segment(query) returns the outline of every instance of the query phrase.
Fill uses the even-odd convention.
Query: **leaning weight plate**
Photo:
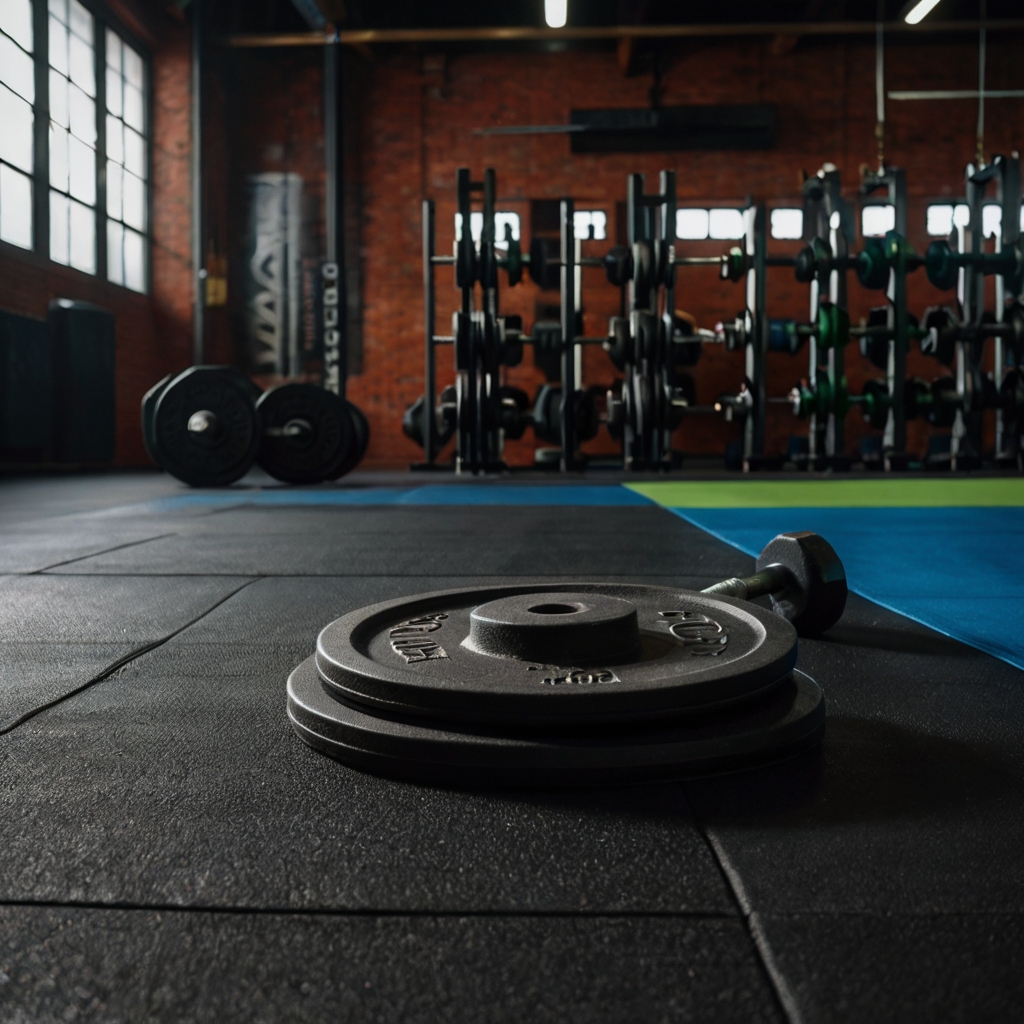
[[[168,374],[149,390],[143,397],[141,408],[142,429],[144,445],[147,453],[154,462],[158,461],[156,454],[157,447],[154,431],[154,419],[156,405],[168,383],[174,379],[175,374]]]
[[[192,486],[222,486],[240,479],[252,466],[260,440],[259,419],[255,406],[255,387],[245,376],[229,367],[197,366],[180,373],[165,387],[154,408],[152,434],[155,459],[166,471]]]
[[[364,456],[368,446],[370,432],[368,420],[363,412],[354,404],[346,399],[344,402],[351,419],[354,435],[354,443],[349,452],[349,456],[335,471],[328,479],[336,480],[345,475],[357,466]]]
[[[295,669],[288,681],[288,713],[294,729],[306,743],[360,770],[428,782],[549,788],[696,776],[734,770],[791,756],[817,743],[824,732],[825,710],[821,689],[800,671],[784,678],[766,694],[728,710],[689,716],[672,722],[635,723],[589,731],[573,730],[563,733],[518,731],[492,726],[467,727],[442,720],[406,717],[399,720],[377,717],[371,710],[337,700],[323,685],[312,657]]]
[[[267,390],[256,404],[261,418],[262,438],[257,456],[258,465],[276,479],[292,483],[313,483],[335,478],[339,468],[349,460],[356,443],[353,424],[344,400],[332,392],[312,384],[289,383]]]
[[[385,602],[350,613],[327,626],[318,637],[316,663],[324,682],[344,699],[371,707],[378,714],[428,715],[449,719],[538,724],[651,718],[737,701],[770,687],[790,673],[796,661],[797,635],[791,623],[759,606],[733,599],[653,586],[583,583],[473,588],[440,592]]]

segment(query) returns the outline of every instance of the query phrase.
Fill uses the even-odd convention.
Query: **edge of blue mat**
[[[956,630],[914,612],[908,607],[893,603],[892,599],[879,596],[863,586],[851,587],[852,591],[885,609],[903,616],[928,628],[990,655],[1017,668],[1024,669],[1024,651],[1012,650],[961,630]],[[669,511],[696,527],[750,556],[755,557],[760,553],[737,541],[727,534],[717,530],[703,521],[703,516],[710,512],[734,510],[698,509],[686,509],[663,506]],[[982,507],[970,506],[969,511],[977,513]],[[757,513],[757,509],[745,509],[741,511]],[[935,600],[941,599],[941,595],[934,595]],[[765,510],[775,513],[778,509]],[[921,595],[927,599],[931,595]]]

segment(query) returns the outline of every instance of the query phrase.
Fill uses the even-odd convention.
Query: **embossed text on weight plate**
[[[673,637],[680,641],[690,654],[716,656],[724,651],[728,643],[728,633],[719,623],[702,613],[684,610],[673,610],[660,613]]]
[[[427,635],[440,629],[444,622],[448,617],[447,613],[438,613],[408,620],[390,629],[389,634],[390,643],[393,651],[410,663],[449,658],[444,648],[435,640]]]
[[[618,678],[612,671],[604,669],[596,670],[574,670],[566,671],[562,675],[545,677],[540,680],[541,684],[554,686],[569,684],[581,685],[604,684],[619,682]]]

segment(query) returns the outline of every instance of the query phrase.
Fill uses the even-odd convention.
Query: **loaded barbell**
[[[161,468],[191,486],[225,486],[242,478],[256,462],[274,478],[290,483],[309,483],[337,479],[351,470],[361,460],[370,439],[367,419],[355,405],[322,388],[304,383],[286,383],[263,392],[243,374],[229,366],[197,366],[162,379],[142,399],[142,434],[147,453]]]

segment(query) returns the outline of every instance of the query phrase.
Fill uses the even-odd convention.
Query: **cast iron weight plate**
[[[555,788],[688,777],[732,771],[790,757],[819,743],[826,725],[823,693],[811,678],[796,670],[767,693],[731,709],[686,716],[673,722],[664,721],[558,734],[462,725],[419,717],[398,719],[382,718],[332,696],[321,682],[312,656],[294,670],[288,681],[288,715],[296,732],[307,744],[359,770],[422,782],[463,785]]]
[[[549,727],[558,724],[638,721],[734,703],[771,688],[791,673],[797,657],[797,635],[789,621],[753,603],[689,591],[641,585],[579,583],[459,589],[384,602],[350,613],[325,627],[318,639],[315,663],[325,686],[340,699],[365,707],[368,714]]]
[[[369,442],[370,430],[367,418],[360,408],[345,398],[344,403],[350,415],[354,432],[355,442],[349,452],[349,457],[340,464],[329,479],[338,479],[354,469],[362,459],[366,452]]]
[[[344,400],[334,393],[311,384],[289,383],[269,389],[260,396],[256,405],[261,417],[263,435],[257,457],[258,464],[275,479],[291,483],[313,483],[336,478],[338,472],[350,459],[357,442],[352,418]]]

